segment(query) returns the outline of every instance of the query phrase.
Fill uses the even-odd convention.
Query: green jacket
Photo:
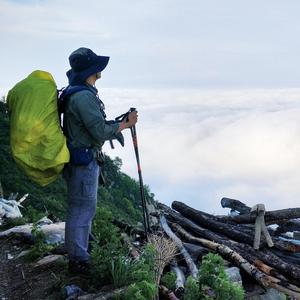
[[[113,139],[119,127],[119,124],[106,124],[104,116],[101,107],[100,100],[96,97],[97,89],[89,85],[90,90],[84,90],[77,92],[70,96],[66,104],[64,115],[64,129],[68,142],[74,147],[91,147],[95,149],[100,149],[106,140]]]

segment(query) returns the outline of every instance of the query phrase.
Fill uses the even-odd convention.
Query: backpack
[[[10,121],[10,140],[12,155],[16,163],[26,174],[30,179],[44,187],[55,180],[63,170],[65,164],[69,162],[70,156],[65,137],[61,129],[58,111],[58,92],[56,84],[51,74],[44,71],[36,70],[23,80],[16,84],[8,93],[7,99]]]

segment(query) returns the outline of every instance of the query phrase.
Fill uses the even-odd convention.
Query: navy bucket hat
[[[68,78],[70,85],[77,85],[85,83],[86,79],[90,76],[99,72],[103,71],[107,65],[110,58],[106,56],[102,56],[96,55],[91,49],[81,47],[70,54],[69,59],[71,68],[66,74]]]

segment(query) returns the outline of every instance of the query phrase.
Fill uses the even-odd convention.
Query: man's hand
[[[128,127],[129,128],[133,126],[137,123],[138,115],[136,110],[131,112],[130,112],[128,116],[128,122],[126,122],[126,123]]]
[[[137,123],[138,116],[137,111],[133,111],[129,113],[127,118],[120,123],[119,127],[118,132],[122,131],[124,129],[129,128],[133,126]]]

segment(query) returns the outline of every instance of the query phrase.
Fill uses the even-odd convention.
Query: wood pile
[[[252,209],[238,200],[223,198],[221,202],[222,207],[231,208],[232,214],[225,216],[216,216],[195,209],[181,202],[174,201],[171,208],[163,204],[159,204],[161,226],[165,233],[176,243],[189,274],[195,277],[197,273],[197,263],[192,258],[192,253],[185,245],[195,244],[202,249],[204,253],[213,252],[218,254],[235,266],[239,268],[243,277],[251,278],[264,289],[273,288],[290,296],[290,299],[300,299],[300,241],[295,239],[299,235],[300,227],[300,208],[292,208],[273,211],[264,211],[264,205],[257,205]]]

